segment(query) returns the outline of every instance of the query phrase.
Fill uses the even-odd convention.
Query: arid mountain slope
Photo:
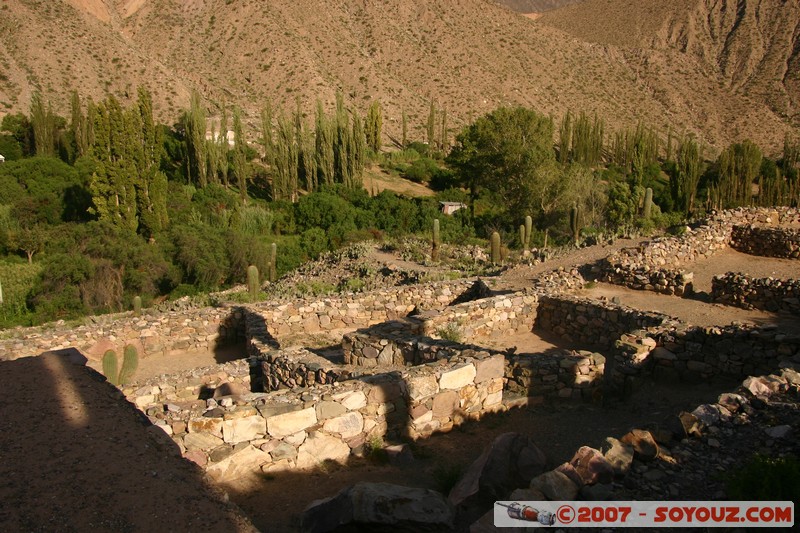
[[[0,113],[28,110],[31,92],[38,87],[62,115],[68,111],[68,95],[73,89],[99,100],[109,91],[126,100],[140,83],[153,90],[158,116],[171,123],[188,103],[189,90],[198,87],[213,113],[223,102],[242,106],[251,124],[268,98],[277,105],[291,110],[297,98],[308,112],[317,97],[330,106],[338,89],[343,91],[349,103],[363,110],[374,97],[384,101],[386,132],[399,137],[402,108],[408,112],[412,139],[421,139],[430,98],[448,110],[448,123],[453,133],[465,122],[502,104],[524,104],[558,117],[569,109],[595,111],[607,120],[609,129],[634,126],[640,118],[661,128],[695,133],[716,147],[747,137],[775,150],[781,143],[789,121],[774,111],[773,101],[781,95],[750,94],[726,82],[723,70],[709,65],[702,55],[683,53],[671,44],[681,34],[662,21],[678,19],[648,13],[647,32],[626,41],[621,36],[637,22],[596,6],[594,26],[621,25],[616,38],[576,37],[576,32],[548,14],[546,24],[519,16],[489,0],[391,0],[298,0],[290,3],[247,0],[6,0],[0,7]],[[650,34],[661,35],[656,51],[648,50],[643,39]],[[577,27],[582,28],[580,5],[552,11],[575,13]]]
[[[500,4],[514,11],[521,13],[540,13],[556,9],[583,1],[584,0],[495,0]]]
[[[755,101],[764,102],[780,117],[788,118],[797,126],[800,122],[800,2],[792,0],[676,0],[669,2],[654,0],[588,0],[583,3],[543,15],[541,22],[563,30],[582,40],[619,47],[633,64],[637,56],[644,56],[639,62],[641,74],[655,82],[668,83],[671,70],[683,68],[687,58],[720,79],[725,88]],[[598,24],[598,19],[614,23]],[[661,67],[667,67],[666,72],[660,72]],[[649,55],[643,50],[652,50]],[[661,66],[660,61],[669,62]]]

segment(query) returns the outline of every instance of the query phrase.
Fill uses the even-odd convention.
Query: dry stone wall
[[[763,227],[752,225],[737,225],[732,228],[731,246],[735,249],[744,253],[760,256],[796,259],[800,257],[800,229]]]
[[[786,312],[800,316],[800,279],[793,279],[785,280],[770,278],[753,278],[737,272],[713,277],[711,299],[715,302],[750,309],[760,309],[772,312]]]
[[[121,354],[125,345],[131,344],[138,348],[140,356],[157,356],[192,350],[213,351],[219,345],[244,339],[244,314],[241,308],[234,306],[220,306],[156,313],[144,313],[138,317],[131,312],[87,318],[89,323],[77,326],[69,325],[63,322],[32,328],[20,328],[4,332],[5,337],[0,342],[0,360],[7,360],[36,355],[46,351],[74,347],[91,358],[99,359],[107,349],[112,349]]]
[[[730,244],[734,227],[740,225],[795,225],[800,223],[800,211],[795,208],[741,208],[720,212],[708,218],[697,228],[688,230],[685,235],[678,237],[659,238],[634,248],[625,249],[606,258],[601,265],[601,280],[641,290],[651,290],[656,292],[681,296],[691,289],[692,275],[684,270],[686,265],[703,258],[710,257]]]
[[[262,317],[265,331],[261,336],[279,340],[288,336],[348,329],[352,330],[404,317],[416,309],[443,309],[463,292],[468,290],[474,282],[470,280],[458,280],[449,282],[432,283],[399,287],[359,294],[310,300],[297,300],[288,302],[261,304],[249,306],[250,310]]]
[[[475,351],[400,372],[394,372],[308,388],[285,389],[269,393],[253,393],[233,386],[239,379],[244,385],[244,365],[238,361],[235,373],[229,366],[204,372],[216,380],[211,399],[191,398],[194,393],[203,390],[203,380],[195,376],[181,376],[178,380],[184,386],[147,384],[129,390],[131,400],[144,410],[155,424],[173,438],[187,458],[201,465],[216,479],[229,479],[260,466],[264,471],[315,467],[327,460],[344,461],[352,454],[362,453],[368,441],[391,436],[415,439],[440,431],[446,431],[468,419],[502,408],[504,364],[503,355]]]

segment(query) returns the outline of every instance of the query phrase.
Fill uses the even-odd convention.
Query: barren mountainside
[[[498,3],[514,11],[522,13],[539,13],[556,9],[583,1],[584,0],[497,0]]]
[[[594,0],[552,11],[534,22],[488,0],[395,0],[262,2],[255,0],[7,0],[0,5],[0,113],[28,111],[32,92],[38,88],[64,116],[71,90],[98,100],[110,91],[124,100],[134,95],[137,84],[151,88],[160,119],[171,124],[188,104],[189,91],[197,87],[213,114],[223,103],[242,106],[250,123],[255,124],[259,110],[269,98],[277,106],[291,110],[298,99],[309,113],[316,98],[331,106],[336,90],[342,90],[350,104],[363,111],[373,98],[381,98],[385,109],[385,132],[398,137],[403,108],[409,113],[410,137],[420,139],[430,99],[446,110],[453,135],[465,122],[502,104],[523,104],[558,117],[568,110],[596,112],[607,120],[607,130],[634,126],[641,118],[663,130],[694,133],[716,148],[747,137],[775,151],[792,123],[798,125],[797,2],[740,0],[742,18],[722,8],[737,2],[690,0],[667,3],[651,0]]]
[[[589,0],[580,4],[544,15],[541,22],[561,29],[583,40],[622,48],[631,56],[643,54],[643,50],[651,50],[653,56],[666,58],[679,68],[682,59],[688,58],[720,79],[727,90],[766,103],[778,116],[788,118],[797,126],[800,115],[800,2],[793,0],[676,0],[668,3],[655,0]],[[646,57],[641,63],[643,74],[651,79],[667,78],[671,72],[660,73],[658,63],[650,64]],[[614,22],[610,24],[597,24],[598,19]]]

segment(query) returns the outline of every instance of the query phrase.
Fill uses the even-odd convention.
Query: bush
[[[424,157],[413,162],[403,173],[403,177],[412,181],[419,183],[427,184],[440,170],[436,162],[431,159]]]
[[[771,458],[760,455],[756,455],[739,469],[729,475],[726,484],[727,495],[731,500],[750,501],[798,501],[800,497],[800,462],[794,455],[780,458]]]

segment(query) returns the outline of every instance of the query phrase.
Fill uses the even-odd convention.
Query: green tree
[[[512,108],[501,107],[477,120],[462,131],[456,139],[456,143],[447,160],[464,184],[468,185],[473,203],[478,190],[482,187],[496,193],[504,206],[512,213],[526,213],[533,205],[541,204],[543,192],[537,186],[537,181],[542,181],[544,177],[539,170],[552,167],[548,164],[556,162],[553,150],[553,123],[551,119],[532,110],[520,107]]]
[[[321,101],[317,100],[315,120],[315,146],[316,158],[319,180],[320,184],[333,185],[335,181],[334,133],[334,126],[331,120],[327,116],[324,111]]]
[[[138,225],[136,189],[139,177],[136,166],[136,151],[141,133],[137,128],[136,114],[125,112],[113,96],[109,96],[106,101],[98,106],[95,119],[95,141],[91,149],[92,157],[95,163],[95,169],[90,182],[90,189],[94,206],[93,212],[102,220],[107,220],[115,225],[135,231]]]
[[[247,196],[247,186],[250,176],[250,168],[247,156],[248,146],[244,136],[240,110],[237,106],[234,110],[233,121],[234,143],[232,168],[242,200],[246,202]]]
[[[36,155],[43,156],[54,156],[56,152],[56,139],[57,133],[55,116],[50,105],[45,106],[43,99],[39,92],[34,92],[32,96],[31,107],[31,125],[33,130],[33,134],[35,150]]]
[[[183,123],[185,134],[186,152],[188,156],[187,170],[189,183],[195,183],[202,188],[208,184],[207,173],[207,145],[205,136],[206,130],[206,116],[199,93],[194,89],[191,94],[189,110],[184,114]]]
[[[167,206],[167,177],[160,169],[161,160],[165,152],[160,130],[155,125],[153,118],[153,110],[152,97],[147,89],[140,87],[138,91],[138,101],[133,113],[132,118],[138,127],[138,131],[134,132],[136,149],[135,154],[136,167],[138,176],[135,180],[137,205],[141,233],[148,237],[164,229],[168,223]]]
[[[430,150],[435,150],[435,141],[436,111],[434,102],[431,98],[430,102],[429,111],[427,122],[427,140]]]
[[[677,160],[670,170],[670,191],[674,207],[684,213],[689,215],[693,210],[698,186],[702,170],[702,155],[701,150],[696,140],[692,136],[683,138],[679,142],[677,152]]]
[[[365,127],[365,131],[367,147],[375,154],[379,153],[381,148],[381,144],[383,121],[383,113],[380,101],[377,100],[372,102],[368,110]]]

